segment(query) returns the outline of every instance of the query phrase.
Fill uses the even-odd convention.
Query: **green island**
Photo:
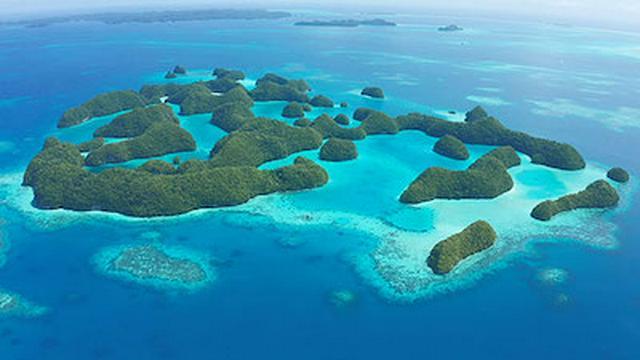
[[[384,92],[382,88],[376,87],[366,87],[361,91],[361,95],[368,96],[374,98],[381,99],[385,98]]]
[[[341,125],[346,126],[350,124],[350,120],[348,116],[344,114],[339,114],[334,117],[334,120],[337,124]]]
[[[456,171],[438,167],[430,167],[417,177],[400,196],[400,202],[413,204],[440,199],[489,199],[494,198],[512,189],[514,184],[512,179],[507,169],[520,164],[520,159],[512,147],[501,147],[484,155],[463,171]]]
[[[144,107],[147,103],[144,97],[132,90],[126,90],[124,91],[116,91],[99,95],[79,106],[67,110],[60,119],[58,123],[58,128],[64,128],[80,124],[92,118],[109,115],[122,111],[132,109],[138,107]]]
[[[47,308],[33,304],[18,294],[4,290],[0,288],[0,319],[8,317],[24,317],[28,318],[41,316],[47,312]]]
[[[320,20],[302,21],[294,23],[295,26],[327,27],[344,27],[351,28],[349,27],[368,26],[396,26],[396,23],[386,20],[377,18],[375,19],[370,19],[358,20],[354,19],[324,20]]]
[[[401,130],[419,130],[430,136],[441,137],[448,134],[454,136],[466,144],[490,145],[495,146],[511,146],[516,150],[530,156],[533,163],[564,170],[577,170],[585,168],[585,161],[575,148],[570,145],[532,136],[525,133],[511,130],[507,128],[497,119],[490,117],[463,122],[453,122],[417,113],[413,113],[408,115],[396,117],[396,121]]]
[[[312,98],[309,103],[314,107],[318,107],[333,108],[334,106],[334,101],[329,98],[323,95],[317,95]]]
[[[292,102],[287,105],[284,108],[282,112],[282,116],[286,118],[301,118],[305,116],[305,110],[303,105],[297,102]]]
[[[270,73],[265,75],[256,81],[256,86],[250,93],[251,97],[256,101],[284,101],[304,103],[309,103],[308,91],[310,91],[310,87],[306,81],[302,80],[290,80],[273,73]]]
[[[213,75],[218,79],[222,79],[224,78],[229,79],[233,81],[238,81],[242,80],[246,78],[245,73],[239,70],[238,70],[222,68],[215,68],[213,72]]]
[[[100,272],[113,277],[136,282],[145,285],[161,288],[199,288],[214,280],[216,275],[210,267],[208,259],[203,255],[183,248],[169,247],[158,244],[141,244],[105,248],[101,250],[94,258],[94,262]]]
[[[193,151],[197,148],[195,141],[190,133],[171,121],[160,121],[151,125],[140,135],[130,139],[119,142],[106,144],[92,151],[90,151],[85,160],[86,166],[97,166],[108,164],[125,162],[134,159],[149,158],[179,152]]]
[[[615,167],[610,169],[607,173],[607,177],[612,180],[619,183],[625,183],[629,181],[630,177],[627,171],[622,168],[618,167]]]
[[[357,149],[355,144],[353,141],[349,140],[335,138],[331,138],[321,146],[319,158],[322,160],[339,162],[337,161],[346,161],[356,159],[358,155]]]
[[[438,31],[443,32],[453,32],[461,31],[465,30],[461,27],[457,25],[453,24],[445,26],[443,26],[438,28]]]
[[[34,193],[34,206],[48,210],[61,208],[80,211],[99,210],[140,217],[163,216],[182,214],[196,209],[238,205],[246,202],[256,196],[279,192],[303,190],[324,185],[329,180],[326,171],[312,161],[304,158],[297,158],[293,165],[271,170],[260,170],[252,166],[215,166],[209,161],[190,160],[182,164],[175,175],[156,174],[135,169],[113,168],[94,173],[84,169],[84,159],[76,145],[62,142],[54,138],[49,138],[42,150],[30,163],[23,180],[24,185],[33,187]]]
[[[606,180],[598,180],[588,185],[584,190],[572,194],[566,195],[555,200],[547,200],[540,203],[532,210],[531,215],[535,219],[543,221],[549,221],[556,215],[561,213],[578,209],[602,209],[615,207],[618,203],[620,198],[616,190]]]
[[[468,150],[464,143],[455,137],[450,135],[445,135],[438,140],[433,147],[433,151],[443,156],[458,160],[464,160],[468,159],[470,155]]]
[[[23,184],[34,189],[34,206],[42,209],[99,210],[141,217],[177,215],[197,209],[239,205],[261,195],[316,188],[328,183],[328,174],[321,166],[300,156],[291,165],[262,171],[259,166],[271,161],[284,159],[299,152],[316,150],[320,159],[331,161],[351,160],[357,157],[356,140],[362,140],[371,135],[394,135],[401,131],[419,131],[439,139],[434,151],[456,158],[467,158],[466,143],[497,146],[463,171],[454,171],[437,167],[427,169],[410,184],[400,197],[402,203],[416,203],[438,199],[493,198],[511,189],[514,182],[506,169],[521,163],[516,151],[529,155],[534,163],[566,170],[580,170],[586,165],[579,153],[570,145],[539,138],[508,129],[479,106],[469,111],[464,122],[453,122],[417,113],[393,117],[375,109],[357,108],[352,115],[358,126],[349,128],[350,118],[342,113],[333,117],[324,114],[311,121],[303,116],[312,106],[334,106],[333,100],[321,95],[309,99],[310,85],[304,80],[291,80],[270,72],[261,77],[249,92],[239,82],[246,77],[242,71],[216,68],[211,79],[182,84],[168,82],[142,86],[139,92],[117,91],[99,95],[86,103],[65,113],[63,126],[77,125],[92,117],[126,111],[95,131],[93,139],[80,144],[65,143],[54,138],[47,139],[42,149],[31,161],[24,175]],[[175,159],[172,163],[155,157],[197,149],[193,136],[181,127],[177,116],[165,102],[180,107],[181,115],[211,114],[211,123],[228,133],[213,145],[208,158]],[[283,121],[256,116],[252,110],[255,101],[289,101],[282,115],[297,119],[292,126]],[[125,162],[133,159],[149,159],[136,168],[97,166]],[[105,141],[104,137],[124,139],[117,142]]]
[[[478,221],[473,223],[460,232],[453,235],[437,243],[431,251],[427,259],[427,265],[431,268],[433,272],[439,275],[443,275],[452,271],[459,262],[473,255],[489,248],[495,243],[497,237],[496,233],[490,224],[484,221]]]
[[[142,108],[137,108],[127,113],[121,115],[115,118],[109,123],[97,129],[94,133],[94,137],[100,137],[123,138],[134,137],[142,135],[150,126],[157,122],[168,121],[178,124],[180,122],[170,107],[164,104],[160,104]]]

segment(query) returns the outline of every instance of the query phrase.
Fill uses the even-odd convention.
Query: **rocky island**
[[[607,173],[607,177],[612,180],[619,183],[625,183],[629,181],[630,177],[627,171],[622,168],[618,167],[617,167],[610,169]]]
[[[557,214],[577,209],[598,209],[611,208],[617,205],[619,201],[619,196],[616,190],[608,183],[604,180],[597,180],[589,185],[582,191],[572,194],[567,195],[555,200],[548,200],[539,204],[532,210],[531,215],[535,219],[543,221],[548,221]]]
[[[448,157],[452,159],[459,160],[465,160],[469,158],[469,152],[467,148],[463,142],[453,136],[449,135],[445,135],[438,140],[433,147],[433,151],[443,156]]]
[[[397,25],[396,23],[382,19],[354,20],[356,19],[346,19],[344,20],[323,20],[301,21],[294,24],[296,26],[328,27],[347,27],[370,26],[390,26],[392,27]]]
[[[358,155],[356,146],[353,141],[335,138],[331,138],[321,147],[320,152],[320,159],[327,161],[346,161],[355,159]]]
[[[342,161],[357,158],[356,141],[375,135],[393,135],[403,131],[420,131],[429,136],[440,138],[434,151],[456,158],[467,158],[466,144],[492,145],[497,147],[480,158],[463,171],[435,168],[428,168],[410,184],[399,198],[404,203],[418,203],[435,199],[493,198],[511,189],[513,181],[507,170],[521,163],[516,151],[529,155],[534,163],[565,170],[583,169],[585,164],[580,154],[570,145],[534,137],[507,128],[480,107],[468,111],[464,122],[455,122],[416,113],[394,117],[370,108],[358,108],[352,113],[357,126],[348,126],[351,120],[343,113],[334,117],[324,114],[312,121],[303,117],[311,106],[336,106],[330,98],[320,95],[310,97],[311,87],[304,79],[288,79],[271,72],[257,79],[255,88],[249,91],[239,82],[246,77],[242,71],[216,67],[212,74],[214,78],[185,84],[165,83],[144,86],[138,91],[117,91],[100,95],[66,112],[60,123],[61,128],[76,125],[95,117],[124,112],[94,131],[94,139],[73,145],[50,137],[29,165],[24,175],[23,184],[34,189],[34,206],[44,209],[99,210],[140,217],[176,215],[197,209],[239,205],[261,195],[316,188],[328,183],[328,174],[321,166],[306,158],[298,157],[291,165],[265,170],[258,168],[266,162],[283,159],[303,151],[317,151],[321,160]],[[172,108],[164,102],[179,106],[181,115],[211,114],[211,124],[229,133],[214,144],[207,159],[192,158],[171,163],[157,157],[196,150],[195,138],[180,123]],[[297,118],[293,126],[279,120],[255,116],[252,110],[254,103],[274,100],[290,102],[283,110],[283,116]],[[149,159],[143,165],[103,168],[97,166],[126,162],[133,159]],[[121,138],[119,142],[104,139]]]
[[[371,98],[382,99],[385,97],[384,92],[382,88],[376,87],[366,87],[361,91],[361,95],[371,97]]]
[[[431,251],[427,260],[427,264],[435,274],[443,275],[452,271],[458,263],[466,258],[489,248],[495,243],[497,236],[491,225],[484,221],[477,221],[459,232],[436,244]]]
[[[484,155],[463,171],[456,171],[438,167],[432,167],[420,174],[400,196],[400,202],[414,204],[439,199],[487,199],[494,198],[510,190],[515,185],[507,169],[520,164],[520,159],[512,147],[501,147]]]
[[[461,31],[465,30],[461,27],[457,25],[453,24],[445,26],[443,26],[438,28],[438,31],[443,32],[453,32]]]

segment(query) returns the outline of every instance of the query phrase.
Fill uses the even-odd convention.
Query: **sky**
[[[399,12],[416,9],[427,12],[436,11],[443,13],[451,12],[487,14],[512,14],[520,16],[547,18],[555,21],[572,20],[631,24],[640,23],[640,0],[444,0],[286,0],[135,0],[0,0],[3,15],[43,15],[70,12],[86,12],[109,9],[119,9],[141,7],[180,8],[197,6],[235,8],[241,7],[262,8],[328,8],[345,11],[365,7],[369,10],[381,10]]]

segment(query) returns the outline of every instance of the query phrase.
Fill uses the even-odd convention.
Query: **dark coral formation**
[[[566,195],[555,200],[548,200],[539,204],[532,210],[531,215],[535,219],[543,221],[547,221],[556,215],[561,213],[578,209],[602,209],[615,207],[619,201],[619,196],[616,190],[609,183],[604,180],[597,180],[589,185],[583,190],[573,194]]]

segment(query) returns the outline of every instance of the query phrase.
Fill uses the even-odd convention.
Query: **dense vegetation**
[[[315,107],[321,107],[330,108],[334,107],[334,101],[329,98],[323,95],[317,95],[310,100],[310,104]]]
[[[467,227],[462,231],[451,236],[435,245],[427,259],[427,263],[434,273],[442,275],[451,272],[459,262],[472,255],[487,249],[495,243],[497,236],[490,224],[484,221],[477,221]]]
[[[564,196],[555,200],[548,200],[539,204],[532,210],[531,215],[534,218],[543,221],[548,221],[554,216],[560,213],[577,209],[588,208],[610,208],[616,206],[619,201],[619,196],[617,192],[609,183],[604,180],[597,180],[589,185],[582,191]]]
[[[401,195],[400,201],[406,203],[417,203],[439,199],[470,199],[475,198],[479,199],[494,198],[510,190],[513,186],[513,181],[506,169],[519,158],[512,148],[505,147],[494,150],[484,155],[463,171],[455,171],[438,167],[431,167],[418,176]]]
[[[270,73],[257,80],[255,88],[250,93],[251,97],[257,101],[275,101],[275,100],[304,103],[310,102],[307,93],[310,89],[309,85],[303,80],[290,80],[275,74]]]
[[[381,88],[377,87],[366,87],[361,91],[361,95],[368,96],[374,98],[376,98],[381,99],[385,97],[384,92]]]
[[[164,121],[169,121],[177,124],[179,121],[170,107],[164,104],[160,104],[142,108],[137,108],[132,111],[119,116],[112,120],[110,123],[99,128],[94,133],[94,137],[109,137],[118,138],[133,137],[141,135],[154,123]]]
[[[100,137],[95,137],[95,138],[77,145],[78,150],[82,152],[87,152],[95,150],[105,144],[104,138]]]
[[[465,160],[469,158],[469,152],[467,148],[463,142],[453,136],[449,135],[445,135],[438,140],[433,147],[433,151],[443,156],[458,160]]]
[[[48,139],[42,151],[31,162],[24,176],[24,184],[33,187],[35,196],[34,204],[41,208],[51,209],[62,208],[76,210],[99,210],[122,213],[127,215],[144,217],[181,214],[195,209],[237,205],[245,202],[256,196],[275,192],[300,190],[321,186],[328,181],[327,172],[309,159],[297,158],[293,165],[273,170],[263,171],[251,166],[218,167],[206,166],[195,170],[168,175],[162,173],[170,171],[170,164],[147,163],[140,169],[114,168],[95,173],[83,169],[83,158],[75,145],[60,142],[56,139]]]
[[[581,155],[571,145],[534,137],[522,132],[513,131],[505,127],[496,119],[490,117],[478,120],[463,122],[453,122],[415,113],[397,117],[396,121],[401,130],[418,130],[435,137],[441,137],[448,134],[456,137],[466,144],[477,144],[501,146],[511,146],[516,150],[530,156],[533,163],[566,170],[577,170],[585,167],[585,163]]]
[[[338,138],[352,140],[360,140],[365,138],[367,134],[362,128],[344,128],[338,125],[333,118],[326,114],[323,114],[314,120],[310,127],[322,134],[323,138]]]
[[[282,112],[282,116],[286,118],[300,118],[305,116],[305,111],[303,105],[297,102],[292,102],[285,106]]]
[[[72,108],[66,111],[58,122],[58,127],[63,128],[77,125],[94,117],[109,115],[122,111],[144,106],[148,103],[141,95],[131,90],[125,91],[116,91],[99,95],[80,106]]]
[[[465,114],[465,121],[470,122],[487,119],[489,116],[487,112],[480,106],[476,106]]]
[[[352,160],[357,158],[358,154],[356,146],[353,141],[335,138],[331,138],[326,142],[323,145],[320,150],[320,159],[327,161],[343,161]]]
[[[228,132],[234,131],[239,129],[243,126],[254,120],[255,116],[247,104],[235,102],[227,103],[214,108],[211,123]]]
[[[630,177],[627,171],[622,168],[618,167],[614,167],[607,172],[607,177],[612,180],[621,183],[625,183],[629,181]]]
[[[237,70],[233,70],[222,68],[217,68],[213,70],[213,75],[220,79],[226,78],[235,81],[233,82],[238,81],[245,79],[245,74],[241,71]]]
[[[339,114],[334,117],[334,120],[337,124],[346,126],[350,124],[350,120],[348,116],[344,114]]]
[[[209,113],[213,112],[216,107],[229,103],[241,103],[249,106],[253,106],[253,101],[246,91],[243,86],[236,86],[221,95],[216,95],[212,94],[211,90],[203,84],[204,85],[189,88],[189,92],[180,102],[181,110],[181,114],[186,115]],[[169,99],[170,102],[178,100],[174,97]]]
[[[263,118],[256,118],[238,130],[231,133],[219,141],[212,150],[210,163],[215,166],[236,166],[240,165],[257,166],[269,161],[280,159],[301,151],[317,149],[322,145],[322,135],[310,127],[292,127],[280,121]]]
[[[128,161],[133,159],[148,158],[176,152],[191,151],[195,150],[196,144],[191,134],[174,123],[169,121],[161,121],[153,124],[141,135],[128,140],[115,143],[106,144],[90,152],[87,156],[85,162],[89,166],[97,166],[109,163],[118,163]]]

